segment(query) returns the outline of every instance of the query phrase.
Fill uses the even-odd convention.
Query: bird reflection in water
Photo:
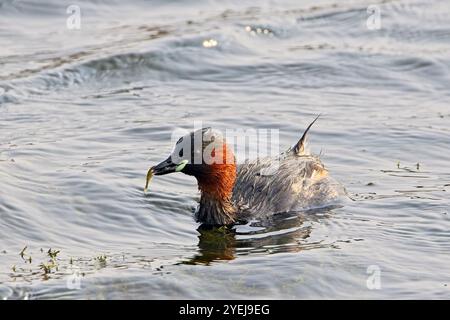
[[[208,265],[213,262],[218,261],[229,261],[245,255],[262,253],[269,254],[287,252],[299,252],[306,250],[325,247],[330,245],[322,242],[316,242],[308,241],[314,228],[314,223],[329,218],[332,214],[333,206],[318,210],[311,210],[302,213],[296,212],[279,214],[257,221],[253,221],[245,225],[237,225],[231,228],[226,226],[216,227],[201,225],[197,230],[199,233],[198,252],[191,258],[181,264],[199,264]]]

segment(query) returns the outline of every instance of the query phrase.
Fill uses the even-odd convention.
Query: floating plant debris
[[[47,253],[49,257],[53,260],[56,259],[57,255],[61,252],[58,250],[53,250],[52,252],[51,248],[50,248]]]
[[[21,251],[19,255],[22,257],[20,258],[24,258],[25,252],[27,248],[27,246],[25,246]]]

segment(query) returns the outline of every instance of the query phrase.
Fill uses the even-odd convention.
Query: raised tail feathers
[[[320,116],[320,113],[309,125],[306,129],[299,141],[296,143],[292,149],[293,153],[297,155],[304,155],[305,153],[306,136],[313,124],[317,121]]]

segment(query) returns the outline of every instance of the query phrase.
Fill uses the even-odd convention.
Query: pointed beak
[[[163,175],[171,173],[176,172],[177,164],[173,163],[171,157],[168,158],[152,168],[154,176],[155,175]]]

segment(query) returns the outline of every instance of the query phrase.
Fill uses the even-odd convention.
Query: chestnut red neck
[[[196,176],[201,194],[200,207],[197,213],[197,221],[207,224],[218,225],[227,225],[235,222],[236,211],[231,199],[236,179],[237,171],[234,155],[225,142],[220,148],[213,150],[212,156],[218,161],[211,164],[203,164],[201,169]]]

